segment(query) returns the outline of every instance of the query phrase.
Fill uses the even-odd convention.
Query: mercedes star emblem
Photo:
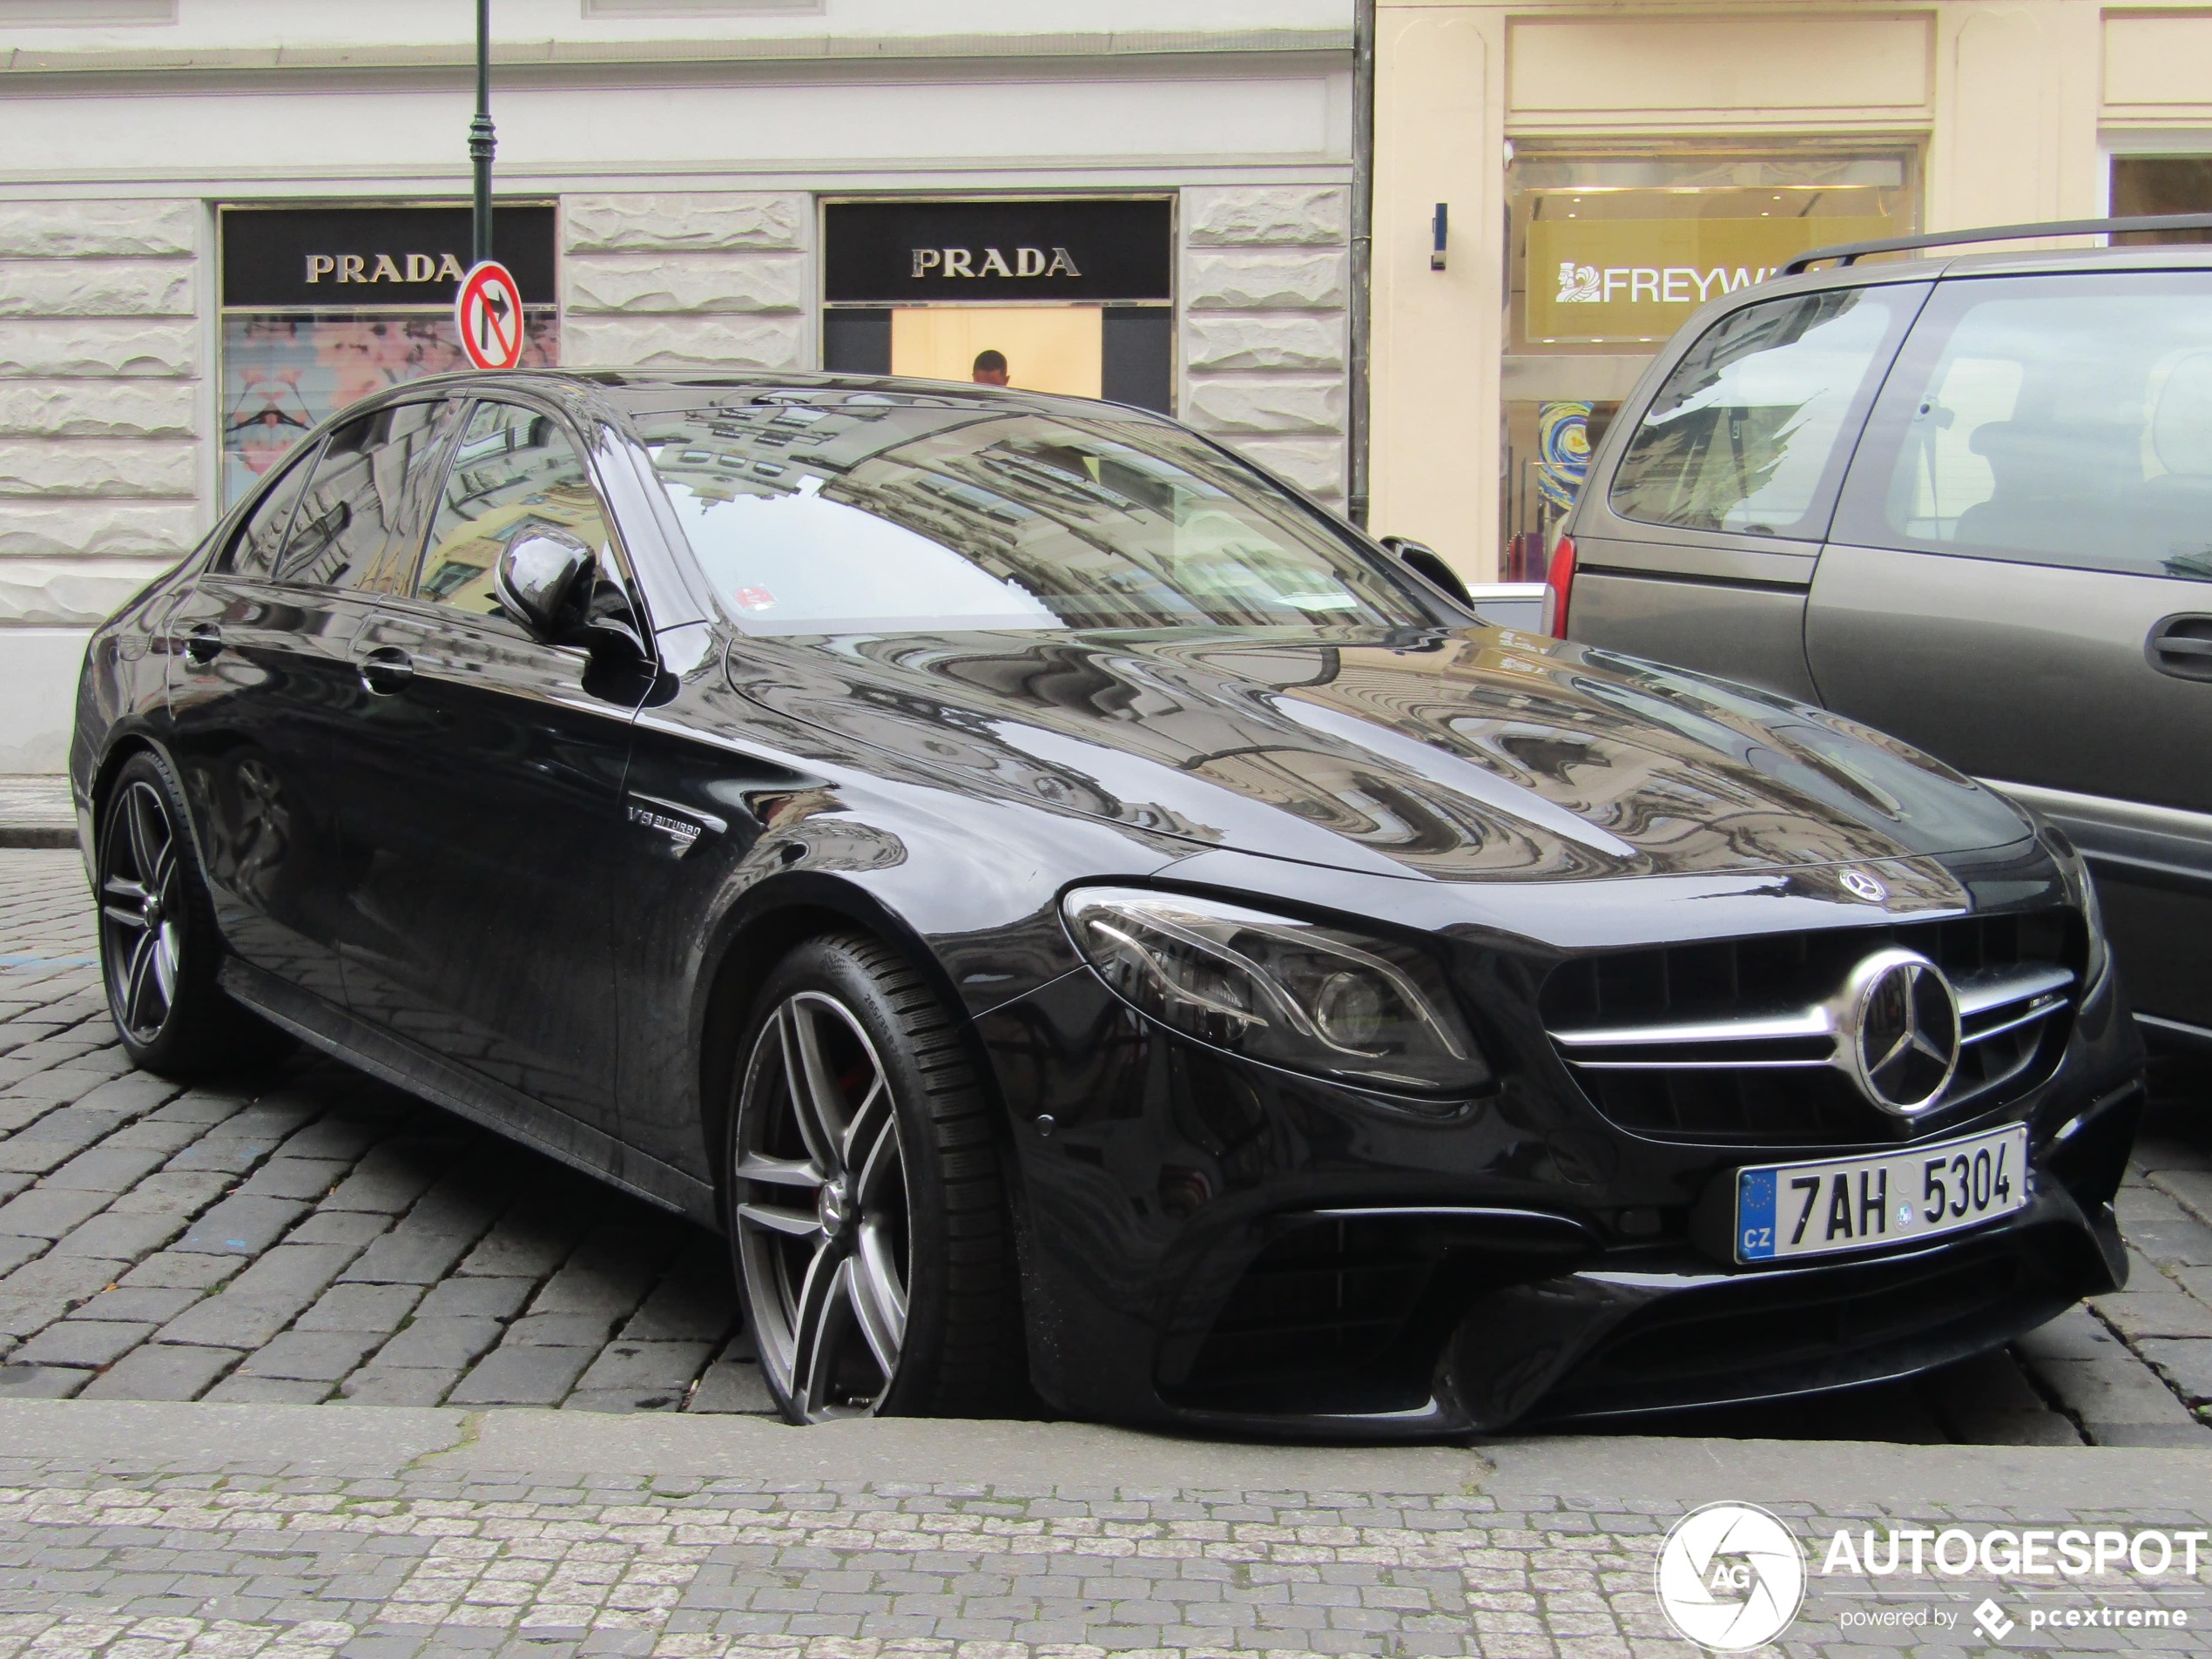
[[[1844,888],[1856,898],[1869,903],[1879,903],[1888,896],[1888,889],[1881,880],[1870,873],[1848,867],[1841,872],[1838,879]]]
[[[1844,986],[1840,1012],[1841,1061],[1863,1094],[1875,1107],[1907,1118],[1929,1109],[1939,1099],[1956,1069],[1960,1049],[1960,1020],[1956,994],[1942,970],[1918,951],[1892,947],[1870,954],[1856,966]]]

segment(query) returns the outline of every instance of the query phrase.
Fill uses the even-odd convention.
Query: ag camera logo
[[[1757,1506],[1720,1501],[1695,1509],[1676,1522],[1662,1542],[1656,1573],[1657,1600],[1669,1623],[1678,1635],[1710,1652],[1731,1653],[1751,1649],[1774,1640],[1791,1623],[1804,1602],[1806,1558],[1796,1537],[1778,1518]]]

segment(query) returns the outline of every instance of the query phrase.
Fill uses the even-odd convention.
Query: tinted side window
[[[1611,486],[1609,505],[1624,518],[1693,529],[1816,540],[1824,535],[1838,484],[1874,387],[1925,292],[1921,284],[1851,288],[1783,298],[1736,310],[1713,325],[1669,374],[1630,438]]]
[[[266,579],[272,575],[295,507],[315,460],[314,446],[309,445],[300,454],[290,458],[283,473],[251,513],[233,539],[219,568],[241,576]]]
[[[1885,386],[1853,471],[1836,534],[1856,543],[2000,559],[2212,581],[2212,287],[2201,273],[2134,273],[1952,280],[1940,284]]]
[[[605,555],[609,539],[604,515],[580,454],[554,417],[517,406],[486,402],[477,404],[457,447],[435,520],[416,592],[419,597],[482,614],[500,614],[492,577],[500,554],[515,537],[531,529],[558,529]]]
[[[395,591],[402,587],[421,535],[421,502],[410,501],[410,481],[420,491],[426,459],[435,453],[450,416],[443,404],[421,402],[391,406],[347,421],[332,432],[318,458],[285,546],[279,579],[328,586]]]

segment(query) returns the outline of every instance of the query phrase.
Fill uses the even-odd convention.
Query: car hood
[[[783,714],[894,755],[926,774],[1197,844],[1350,869],[1446,880],[1520,880],[1765,869],[1962,852],[2017,842],[2030,827],[2009,802],[1901,745],[1838,718],[1753,691],[1549,637],[1484,628],[1460,632],[1130,636],[999,634],[736,642],[728,662],[732,688]]]

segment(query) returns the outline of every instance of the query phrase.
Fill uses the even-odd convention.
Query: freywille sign
[[[887,201],[832,204],[825,209],[826,299],[833,303],[908,305],[965,300],[1146,301],[1171,299],[1171,210],[1166,200],[1065,199],[1050,200]]]
[[[452,307],[469,261],[472,229],[469,207],[401,207],[229,208],[221,216],[223,305],[231,308],[327,307],[353,310],[417,306]],[[549,205],[500,206],[494,218],[497,256],[516,279],[525,306],[556,302],[554,209]]]
[[[1526,271],[1526,334],[1530,341],[1549,343],[1643,343],[1666,341],[1697,305],[1768,278],[1792,258],[1814,247],[1896,233],[1905,226],[1880,215],[1820,217],[1631,219],[1535,218],[1528,225]]]

